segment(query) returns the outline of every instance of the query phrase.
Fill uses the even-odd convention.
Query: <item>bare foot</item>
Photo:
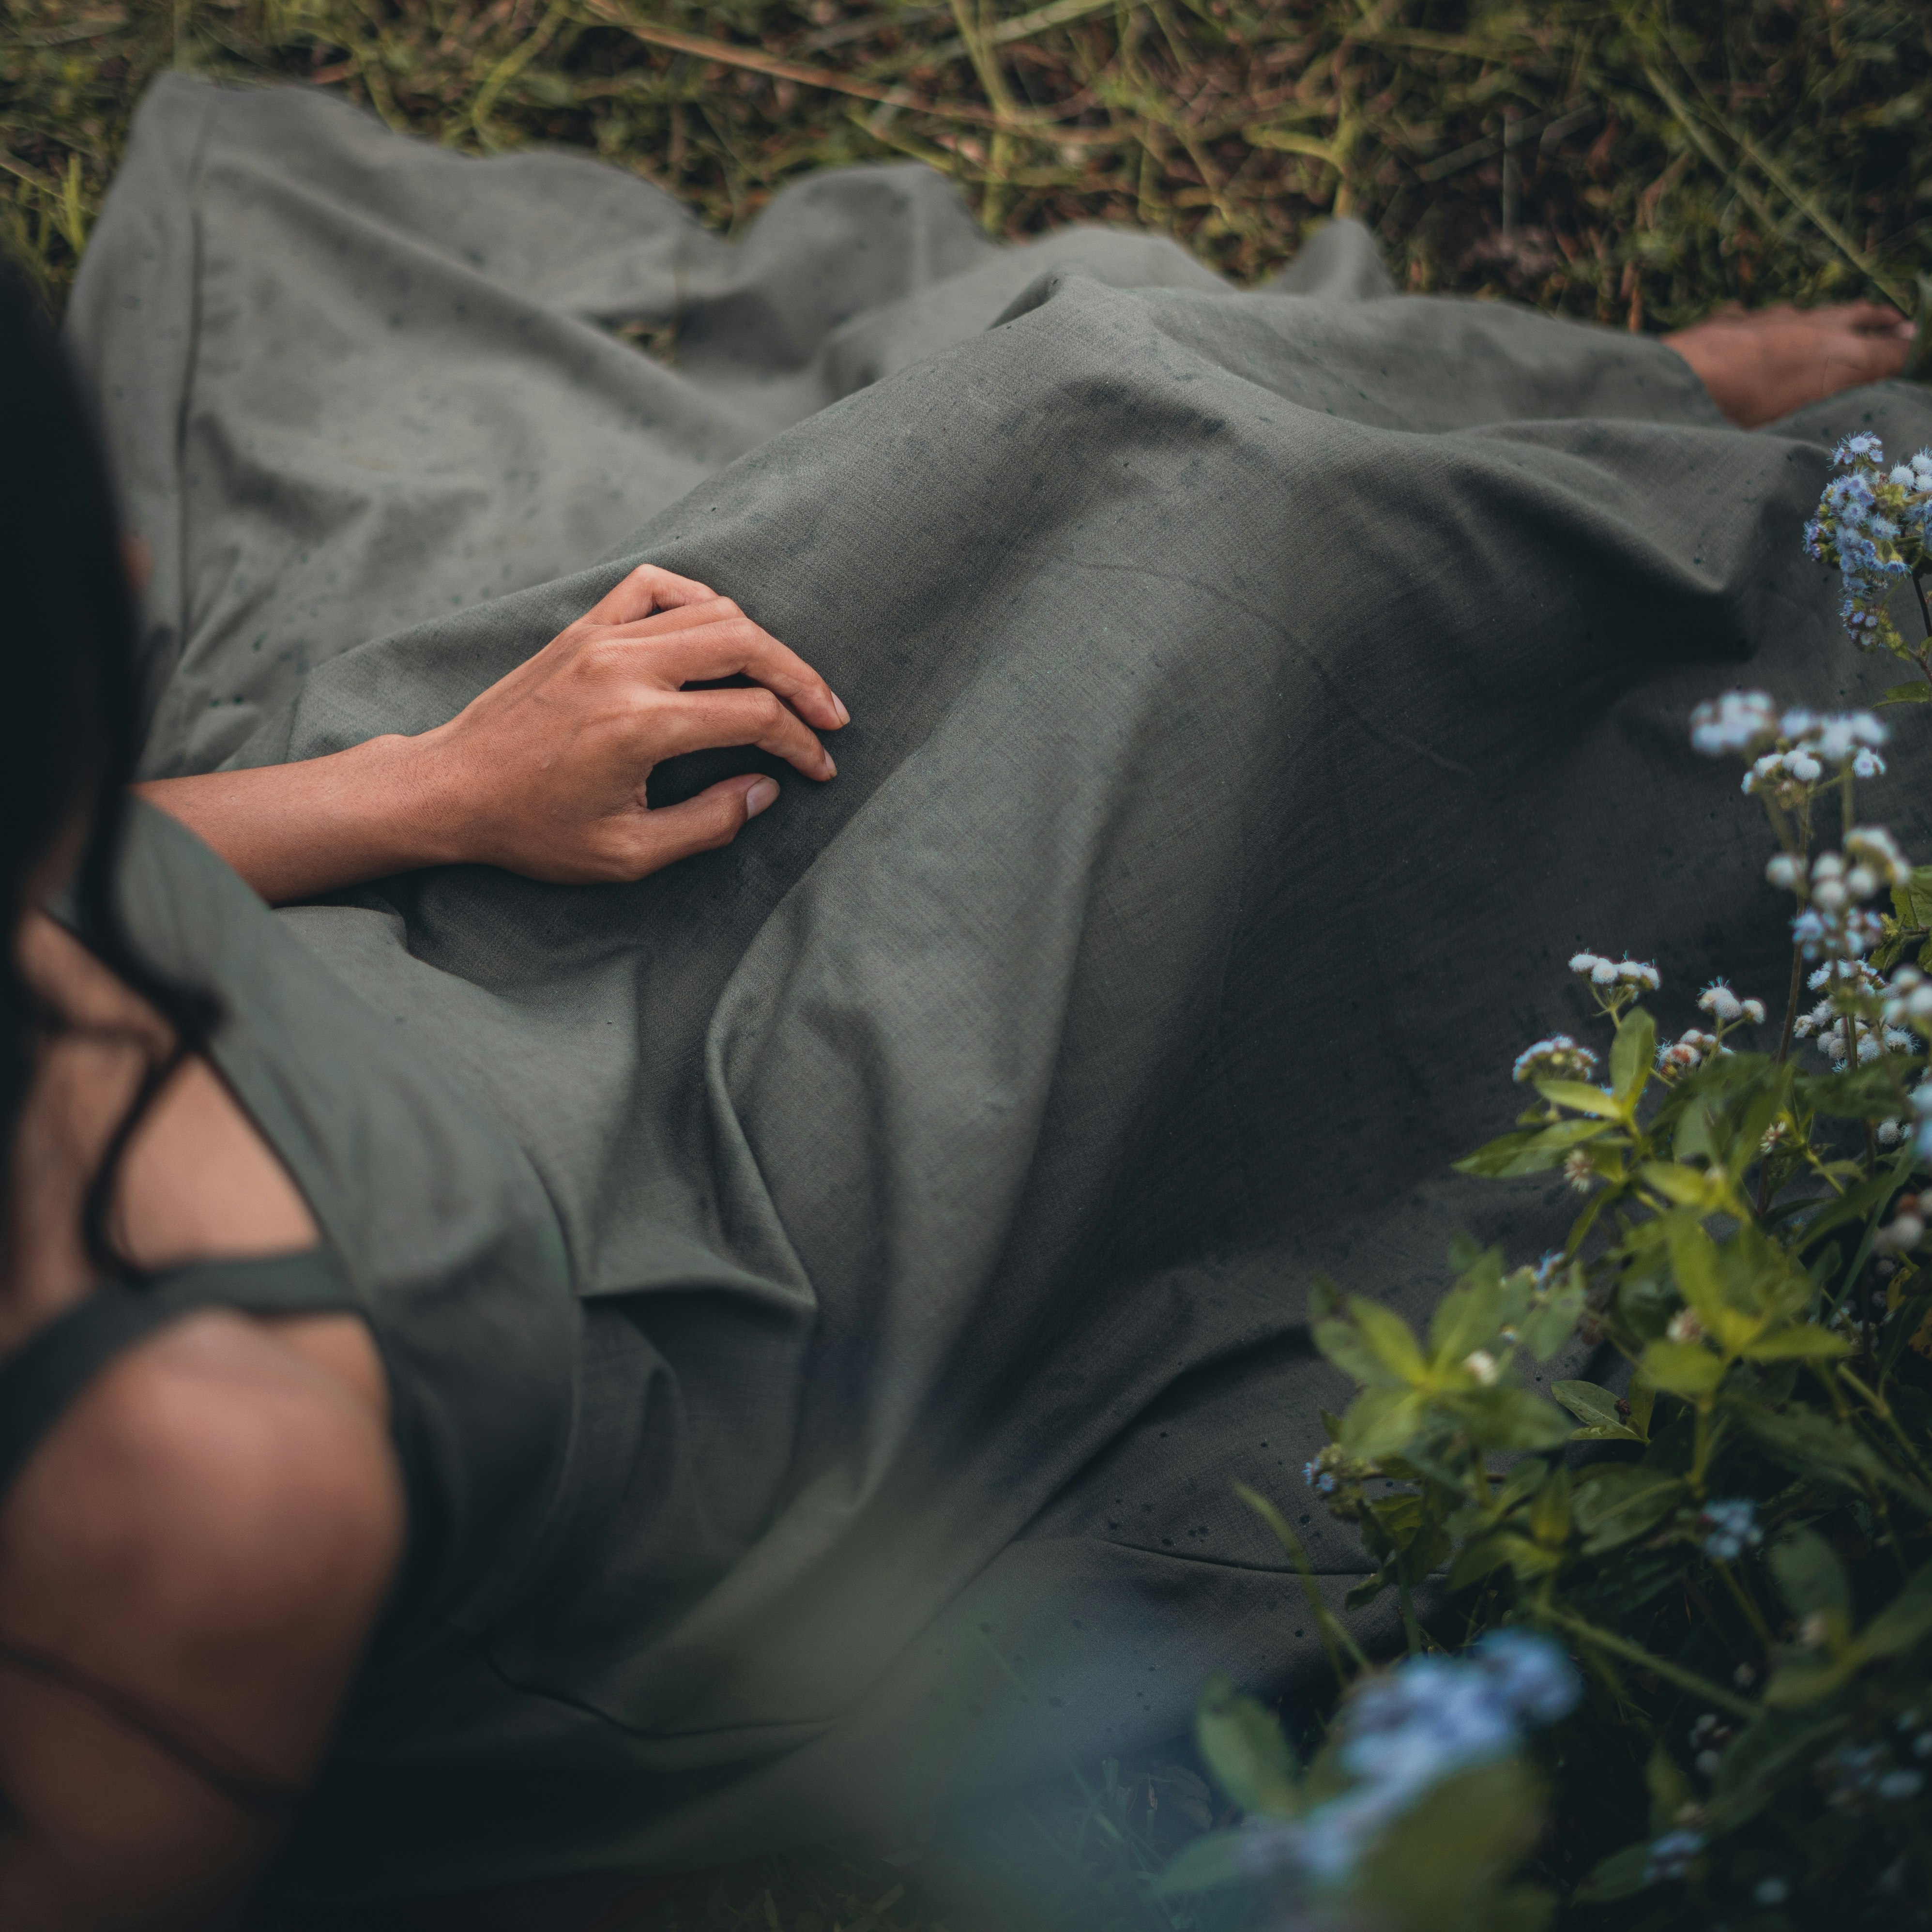
[[[1898,375],[1905,366],[1913,337],[1913,326],[1887,305],[1862,302],[1802,310],[1787,304],[1751,312],[1729,306],[1697,324],[1661,338],[1691,365],[1724,415],[1744,428],[1755,428],[1851,387]]]

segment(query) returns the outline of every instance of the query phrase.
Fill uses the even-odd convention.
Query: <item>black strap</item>
[[[317,1249],[289,1255],[203,1262],[130,1281],[110,1282],[56,1317],[0,1364],[0,1493],[4,1495],[69,1404],[107,1364],[169,1323],[199,1309],[220,1306],[259,1314],[354,1311],[361,1306],[332,1254]]]

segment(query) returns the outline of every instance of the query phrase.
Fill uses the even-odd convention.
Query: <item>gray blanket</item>
[[[557,1220],[576,1295],[614,1309],[676,1388],[650,1436],[578,1435],[568,1525],[476,1643],[475,1674],[352,1764],[287,1867],[290,1892],[340,1897],[447,1888],[591,1865],[701,1863],[1024,1768],[1173,1734],[1210,1670],[1278,1689],[1318,1654],[1285,1557],[1231,1491],[1245,1479],[1280,1499],[1339,1597],[1364,1559],[1301,1486],[1339,1381],[1310,1354],[1302,1314],[1314,1270],[1423,1311],[1459,1222],[1531,1259],[1563,1210],[1540,1184],[1466,1186],[1448,1162],[1510,1122],[1510,1058],[1540,1031],[1585,1022],[1562,962],[1582,946],[1660,960],[1661,1022],[1682,1028],[1709,970],[1774,1000],[1784,956],[1751,808],[1685,745],[1690,705],[1742,679],[1817,704],[1875,682],[1834,633],[1834,588],[1797,546],[1834,433],[1857,423],[1912,448],[1932,434],[1924,394],[1892,385],[1750,436],[1728,428],[1683,362],[1655,341],[1479,303],[1395,297],[1362,229],[1334,224],[1274,286],[1238,293],[1166,241],[1092,228],[996,248],[940,177],[910,166],[836,172],[796,184],[728,242],[649,185],[580,158],[464,159],[400,138],[320,94],[220,92],[171,78],[151,94],[75,291],[70,338],[98,388],[128,518],[155,553],[146,644],[155,775],[302,758],[445,719],[644,560],[716,585],[821,670],[852,708],[832,785],[796,783],[734,845],[626,888],[563,889],[469,868],[393,880],[278,916],[533,1166]],[[652,782],[670,800],[756,758],[684,760]],[[578,1382],[621,1407],[628,1357],[606,1340]]]

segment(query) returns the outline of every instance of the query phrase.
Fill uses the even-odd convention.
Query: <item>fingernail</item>
[[[842,700],[835,693],[831,694],[834,706],[842,726],[850,722],[850,713]]]
[[[829,752],[824,754],[826,769],[826,776],[829,778],[836,776],[837,768],[836,763]]]
[[[770,777],[760,777],[748,790],[746,795],[746,813],[748,820],[760,814],[775,802],[779,794],[779,786]]]

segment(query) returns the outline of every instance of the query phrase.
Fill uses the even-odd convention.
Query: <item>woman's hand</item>
[[[195,831],[271,902],[286,902],[430,864],[484,862],[547,882],[584,883],[633,880],[694,853],[724,845],[778,796],[776,782],[759,773],[725,779],[676,806],[649,806],[646,783],[658,762],[695,750],[755,745],[818,781],[833,777],[836,767],[816,735],[850,722],[846,708],[811,667],[707,586],[647,565],[634,572],[596,606],[444,724],[416,736],[380,736],[338,754],[288,765],[152,782],[136,789]],[[742,674],[752,687],[686,689]]]
[[[849,722],[845,707],[810,666],[706,586],[645,566],[532,657],[482,694],[452,721],[413,741],[426,785],[444,802],[451,854],[548,881],[580,883],[634,880],[693,853],[723,845],[778,796],[776,782],[757,774],[726,779],[675,806],[649,807],[645,784],[656,763],[694,750],[754,745],[815,780],[830,779],[837,768],[810,727],[833,731]],[[688,690],[683,687],[743,675],[752,687]]]

